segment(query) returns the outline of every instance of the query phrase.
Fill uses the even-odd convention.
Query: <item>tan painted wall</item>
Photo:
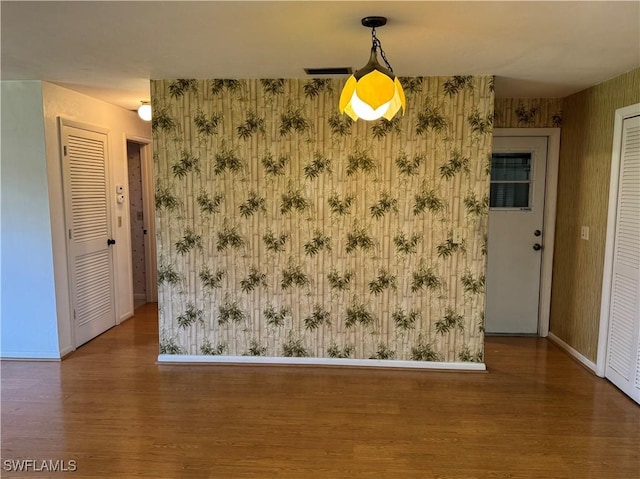
[[[563,99],[563,115],[559,173],[557,212],[550,329],[557,336],[592,361],[596,359],[608,202],[614,119],[615,109],[640,102],[640,69],[636,69],[618,77]],[[580,229],[582,225],[590,227],[590,240],[580,240]]]
[[[46,149],[53,250],[56,290],[56,299],[60,350],[64,355],[72,350],[71,328],[66,249],[66,235],[63,202],[62,173],[60,165],[60,147],[58,121],[58,117],[103,128],[108,130],[109,165],[111,185],[125,185],[125,197],[128,197],[126,142],[127,135],[139,138],[150,138],[150,123],[140,120],[136,113],[51,83],[42,82],[45,141]],[[114,249],[115,299],[116,317],[119,322],[132,316],[134,310],[131,265],[131,251],[129,229],[129,211],[128,202],[117,204],[114,190],[109,193],[112,216],[112,233],[116,242]],[[122,227],[117,226],[117,216],[122,216]]]

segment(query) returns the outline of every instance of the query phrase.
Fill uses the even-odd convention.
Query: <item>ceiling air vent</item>
[[[312,76],[321,75],[348,75],[352,73],[352,67],[334,67],[332,68],[304,68],[304,71],[309,75],[314,75]]]

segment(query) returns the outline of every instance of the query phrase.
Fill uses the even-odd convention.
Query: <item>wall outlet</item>
[[[582,240],[589,240],[589,227],[587,226],[581,226],[581,229],[580,236]]]
[[[456,228],[453,232],[452,242],[455,244],[461,244],[462,242],[462,231],[460,228]]]

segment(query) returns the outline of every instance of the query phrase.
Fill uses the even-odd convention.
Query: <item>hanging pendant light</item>
[[[384,26],[388,20],[384,17],[373,16],[363,18],[362,23],[365,27],[372,28],[372,44],[369,62],[362,68],[356,71],[347,81],[341,93],[339,108],[341,114],[346,114],[355,121],[359,118],[369,121],[378,119],[382,117],[391,120],[401,108],[404,115],[406,104],[405,96],[401,85],[387,60],[380,41],[376,36],[376,27]],[[378,48],[387,68],[379,64],[377,54]]]

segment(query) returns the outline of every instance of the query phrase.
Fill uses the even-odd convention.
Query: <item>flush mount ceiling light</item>
[[[150,102],[145,101],[141,101],[141,105],[139,107],[137,111],[140,118],[145,121],[151,121],[152,117],[152,108]]]
[[[373,16],[362,18],[362,25],[372,29],[372,43],[370,59],[368,63],[349,77],[341,94],[339,107],[341,114],[346,114],[355,121],[359,118],[370,121],[383,117],[390,121],[402,107],[403,115],[406,104],[405,96],[401,85],[386,57],[379,40],[376,35],[376,28],[385,25],[387,21],[386,17]],[[377,55],[378,49],[387,69],[379,64]]]

